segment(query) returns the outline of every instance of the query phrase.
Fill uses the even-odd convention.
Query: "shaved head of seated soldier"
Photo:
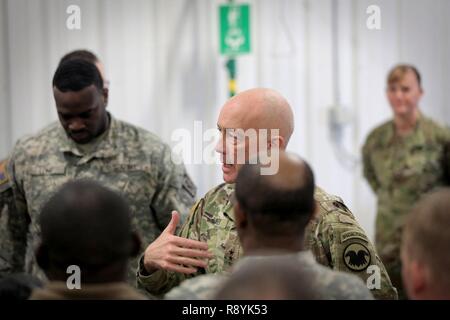
[[[316,208],[314,197],[315,184],[312,170],[308,164],[296,155],[284,152],[279,152],[279,169],[277,173],[272,175],[261,175],[261,164],[246,164],[240,169],[236,182],[236,202],[234,206],[235,221],[239,237],[245,254],[249,254],[249,251],[274,248],[278,250],[294,251],[303,250],[304,231]]]
[[[214,297],[215,300],[315,300],[320,298],[316,291],[310,277],[299,269],[297,260],[290,258],[281,257],[277,259],[263,260],[258,263],[244,266],[232,274],[230,278],[225,282]]]
[[[124,199],[114,192],[92,181],[84,180],[66,183],[43,207],[40,217],[40,224],[42,241],[36,253],[38,264],[45,272],[48,278],[53,281],[66,281],[68,277],[67,270],[69,266],[74,265],[79,267],[81,272],[81,283],[100,283],[125,282],[128,259],[138,254],[141,244],[138,235],[132,230],[130,218],[130,208]]]
[[[450,188],[446,187],[430,193],[423,197],[414,208],[408,218],[403,233],[401,257],[402,257],[402,272],[403,282],[409,298],[414,299],[450,299]]]

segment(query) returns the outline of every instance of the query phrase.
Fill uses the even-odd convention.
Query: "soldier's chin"
[[[224,182],[229,183],[234,183],[236,179],[237,173],[236,167],[234,166],[227,166],[227,168],[222,168],[223,174],[223,178]]]
[[[75,142],[78,144],[86,144],[90,142],[91,141],[91,137],[89,133],[85,133],[81,134],[70,134],[70,138]]]

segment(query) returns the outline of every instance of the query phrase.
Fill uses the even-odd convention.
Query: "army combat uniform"
[[[38,222],[40,211],[45,203],[55,191],[68,181],[79,179],[92,179],[119,193],[127,200],[132,212],[132,225],[141,237],[145,246],[154,240],[170,221],[172,210],[179,210],[184,219],[195,200],[196,189],[183,165],[177,165],[172,160],[171,149],[152,133],[118,120],[108,114],[110,118],[110,125],[106,132],[87,145],[79,145],[69,138],[59,123],[51,124],[34,136],[21,139],[14,148],[9,160],[7,174],[9,178],[8,185],[2,192],[14,192],[14,213],[8,212],[8,230],[15,249],[14,258],[24,260],[25,272],[34,274],[42,278],[42,273],[35,262],[33,251],[39,239],[40,232]],[[135,285],[135,272],[137,265],[137,259],[133,259],[129,272],[129,281]]]
[[[364,283],[369,282],[375,298],[394,299],[398,296],[395,289],[392,285],[386,271],[373,246],[351,213],[339,198],[328,194],[316,186],[315,198],[319,206],[319,212],[308,225],[305,234],[305,244],[307,249],[311,250],[317,262],[332,269],[353,273],[362,279]],[[231,202],[231,197],[234,192],[234,184],[221,184],[207,193],[204,198],[200,199],[192,209],[187,221],[179,232],[179,236],[186,238],[207,242],[210,251],[215,256],[209,260],[206,269],[200,269],[195,275],[189,275],[161,270],[156,271],[151,274],[147,274],[141,257],[137,274],[139,285],[154,295],[159,296],[163,295],[186,278],[202,274],[226,272],[242,256],[242,250],[234,223],[233,206]],[[378,277],[376,283],[372,283],[372,278],[368,279],[374,274]]]
[[[34,289],[29,299],[32,300],[146,300],[146,297],[138,292],[137,290],[126,283],[119,282],[91,284],[83,284],[81,289],[74,290],[67,288],[67,283],[60,281],[51,281],[43,288]]]
[[[298,253],[267,256],[246,256],[239,260],[233,267],[232,274],[247,266],[257,265],[261,261],[267,261],[271,262],[275,265],[282,259],[296,265],[304,277],[310,281],[312,294],[311,299],[330,300],[372,300],[373,298],[365,283],[362,282],[360,278],[350,274],[332,270],[317,263],[310,251],[303,251]],[[180,286],[174,288],[165,295],[165,299],[172,300],[211,300],[228,278],[228,274],[207,274],[188,279],[182,282]]]
[[[11,212],[14,213],[14,199],[9,177],[6,170],[8,162],[7,159],[0,161],[0,278],[5,275],[13,273],[17,273],[24,269],[20,259],[15,259],[16,255],[13,253],[18,249],[14,247],[14,243],[8,230],[12,227],[14,227],[9,224],[15,220],[9,219]]]
[[[393,121],[389,121],[373,130],[369,135],[363,147],[363,153],[364,175],[375,193],[378,199],[376,222],[376,247],[393,283],[398,289],[401,297],[405,297],[402,289],[400,251],[402,230],[406,217],[421,195],[437,187],[449,184],[448,172],[450,165],[450,157],[448,153],[450,144],[450,130],[439,125],[427,117],[420,115],[415,130],[407,136],[401,137],[396,135]]]

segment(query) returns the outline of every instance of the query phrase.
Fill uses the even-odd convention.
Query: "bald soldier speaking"
[[[289,104],[277,91],[261,88],[242,92],[227,101],[221,110],[217,125],[222,137],[215,148],[223,161],[222,170],[224,183],[212,189],[194,205],[187,220],[177,235],[174,234],[179,218],[178,212],[172,212],[172,220],[160,236],[148,246],[140,260],[137,274],[139,285],[154,295],[160,296],[187,278],[207,273],[218,273],[225,272],[242,256],[242,249],[239,242],[234,219],[232,198],[235,188],[234,184],[239,170],[243,164],[236,162],[236,154],[245,154],[245,162],[261,150],[250,148],[247,138],[235,135],[236,129],[245,131],[250,129],[267,130],[271,133],[265,137],[259,137],[258,145],[263,145],[268,149],[285,150],[294,129],[293,113]],[[310,249],[318,262],[333,269],[352,273],[363,279],[365,284],[371,275],[367,268],[378,270],[379,283],[370,289],[375,298],[396,299],[397,294],[372,244],[352,214],[340,198],[327,193],[317,186],[314,196],[319,208],[317,215],[308,225],[305,236],[306,249]]]

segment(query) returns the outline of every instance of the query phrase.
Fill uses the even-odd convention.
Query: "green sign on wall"
[[[249,53],[251,48],[250,33],[250,29],[249,4],[243,4],[239,5],[235,4],[231,4],[229,5],[221,5],[219,9],[220,17],[220,53],[224,55],[233,55]]]

